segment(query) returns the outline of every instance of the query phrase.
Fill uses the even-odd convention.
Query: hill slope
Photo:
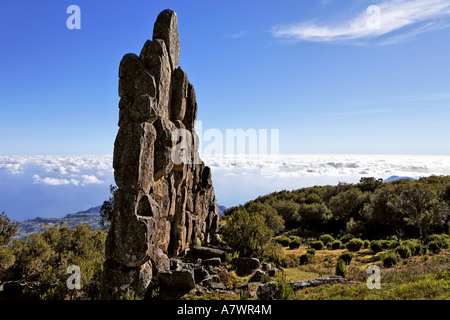
[[[100,227],[100,222],[101,218],[99,213],[101,206],[96,206],[98,207],[93,207],[86,210],[71,214],[67,214],[64,218],[44,218],[38,217],[34,219],[29,219],[19,223],[18,230],[14,238],[17,239],[23,239],[29,234],[40,231],[48,227],[55,225],[59,225],[60,223],[64,223],[73,229],[77,224],[89,224],[94,230],[98,230]]]

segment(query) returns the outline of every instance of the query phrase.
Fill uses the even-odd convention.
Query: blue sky
[[[365,154],[424,154],[449,155],[450,81],[450,5],[448,0],[346,1],[267,1],[205,1],[110,1],[64,0],[45,1],[3,0],[0,4],[0,32],[3,45],[0,55],[0,155],[43,155],[111,154],[117,129],[118,111],[118,66],[123,55],[129,52],[139,53],[146,40],[151,38],[154,20],[160,11],[169,8],[177,11],[181,45],[180,64],[195,87],[199,106],[198,118],[203,124],[203,129],[214,128],[224,131],[228,128],[280,129],[280,153]],[[67,7],[74,4],[81,8],[81,30],[70,30],[66,27]],[[381,29],[365,29],[366,10],[372,4],[380,7]]]

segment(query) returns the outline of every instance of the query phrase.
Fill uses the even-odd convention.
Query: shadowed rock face
[[[101,299],[125,299],[129,293],[143,298],[151,279],[162,273],[166,278],[169,270],[168,257],[174,257],[187,248],[188,244],[212,243],[218,227],[218,209],[212,184],[210,169],[202,163],[198,164],[198,154],[193,146],[193,154],[186,155],[192,159],[191,163],[174,163],[172,153],[178,141],[172,141],[172,133],[179,128],[189,130],[192,144],[196,136],[194,127],[197,113],[197,106],[194,89],[185,72],[178,66],[180,51],[176,12],[167,9],[159,14],[154,26],[153,39],[146,41],[139,56],[129,53],[124,56],[119,66],[119,130],[115,141],[113,163],[115,179],[118,188],[114,202],[114,212],[106,244],[106,254],[101,293]]]

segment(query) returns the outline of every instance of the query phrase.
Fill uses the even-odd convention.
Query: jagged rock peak
[[[160,13],[154,26],[153,39],[146,41],[139,55],[131,53],[124,55],[119,67],[119,128],[114,145],[113,167],[117,190],[115,194],[113,215],[106,243],[106,254],[101,293],[101,299],[126,299],[129,294],[144,297],[152,281],[157,281],[159,274],[165,282],[169,274],[169,257],[175,257],[193,245],[214,243],[217,239],[218,221],[219,217],[211,175],[211,170],[199,159],[196,144],[195,124],[197,112],[197,104],[194,88],[184,71],[178,66],[180,50],[176,13],[170,9]],[[195,159],[196,162],[174,163],[173,154],[179,141],[171,137],[176,130],[184,130],[192,137],[190,153],[186,149],[187,156],[183,159]]]
[[[160,39],[164,40],[168,51],[171,64],[171,69],[174,70],[178,65],[180,57],[180,46],[178,30],[178,21],[177,14],[173,10],[167,9],[159,14],[156,21],[154,25],[153,34],[153,40]]]

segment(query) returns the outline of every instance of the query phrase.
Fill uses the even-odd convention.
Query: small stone
[[[258,259],[249,257],[238,257],[240,258],[235,258],[232,260],[232,264],[236,267],[236,273],[239,275],[247,275],[251,274],[257,269],[260,267],[260,263]]]
[[[259,269],[257,269],[254,274],[253,274],[249,280],[249,282],[260,282],[263,275],[265,275],[265,272]]]
[[[211,266],[220,266],[221,264],[221,259],[218,257],[214,258],[212,258],[204,260],[203,263],[204,265]]]

